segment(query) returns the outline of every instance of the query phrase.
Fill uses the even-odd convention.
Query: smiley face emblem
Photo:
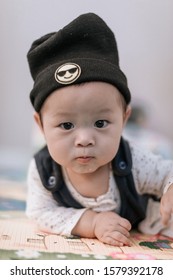
[[[77,80],[81,73],[81,69],[80,66],[74,63],[68,63],[61,65],[55,72],[55,79],[58,83],[63,84],[70,84]]]

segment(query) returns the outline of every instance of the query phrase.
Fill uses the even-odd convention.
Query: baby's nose
[[[92,146],[95,144],[94,138],[92,134],[86,131],[87,132],[82,131],[79,133],[78,134],[75,141],[75,146],[83,147]]]

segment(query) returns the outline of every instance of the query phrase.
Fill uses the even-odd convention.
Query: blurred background
[[[156,152],[161,152],[165,157],[172,158],[173,134],[172,115],[173,93],[173,0],[110,0],[106,1],[90,0],[85,1],[73,0],[0,0],[0,32],[1,36],[0,51],[0,177],[15,180],[25,180],[29,162],[33,154],[42,144],[43,140],[33,120],[33,111],[29,99],[29,94],[33,84],[29,71],[26,56],[32,42],[44,34],[58,30],[82,13],[95,12],[104,19],[114,32],[117,40],[120,58],[120,65],[128,79],[129,87],[133,96],[132,103],[135,111],[124,132],[127,136]]]

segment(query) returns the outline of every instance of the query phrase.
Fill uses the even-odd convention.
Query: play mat
[[[173,239],[160,235],[145,235],[135,231],[131,232],[131,246],[117,247],[104,244],[95,239],[78,238],[73,236],[69,237],[60,236],[55,234],[48,234],[39,230],[36,225],[25,216],[25,205],[27,188],[25,182],[14,182],[2,180],[0,182],[0,260],[25,260],[27,259],[46,260],[66,259],[70,260],[83,259],[88,260],[93,259],[114,259],[123,260],[128,259],[135,260],[133,259],[148,260],[152,259],[168,260],[173,259]]]

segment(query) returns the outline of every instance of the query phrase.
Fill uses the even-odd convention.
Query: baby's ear
[[[41,117],[39,113],[35,112],[33,113],[35,114],[33,114],[35,122],[36,122],[40,129],[43,134],[43,127]]]
[[[128,105],[124,114],[123,120],[124,122],[124,126],[125,126],[131,114],[132,109],[130,105]]]

